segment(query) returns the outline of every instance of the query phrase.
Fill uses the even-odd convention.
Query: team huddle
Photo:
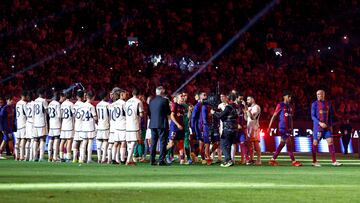
[[[76,102],[71,101],[72,97],[71,93],[55,93],[49,104],[45,97],[45,90],[38,89],[36,100],[29,92],[23,92],[20,99],[15,106],[15,110],[11,112],[11,97],[6,105],[1,105],[1,126],[4,137],[0,149],[0,157],[5,143],[11,141],[13,134],[15,138],[14,152],[15,160],[34,161],[44,161],[46,139],[48,135],[48,162],[57,162],[92,163],[93,140],[96,139],[97,157],[97,163],[136,165],[135,162],[146,162],[146,155],[151,142],[151,132],[148,126],[150,113],[148,107],[151,97],[146,100],[137,89],[133,89],[131,98],[126,90],[116,87],[109,93],[103,91],[97,96],[101,101],[93,106],[95,94],[81,90],[76,91]],[[220,94],[221,103],[214,106],[206,92],[200,92],[195,95],[195,105],[188,104],[188,93],[177,93],[169,103],[170,115],[166,151],[166,159],[169,165],[174,161],[174,152],[178,151],[180,164],[191,164],[199,162],[208,165],[218,163],[223,167],[229,167],[235,164],[236,150],[240,148],[241,159],[238,164],[255,165],[261,165],[260,130],[259,120],[261,109],[252,96],[248,96],[245,102],[243,95],[234,90],[227,94]],[[322,89],[317,94],[317,100],[312,104],[311,115],[314,125],[313,148],[312,146],[313,166],[321,166],[316,159],[317,145],[320,139],[325,138],[328,143],[333,165],[338,166],[342,165],[336,159],[331,133],[332,118],[333,112],[330,102],[325,101],[325,93]],[[284,90],[283,101],[278,104],[269,124],[269,130],[276,117],[279,117],[278,133],[281,137],[281,141],[269,163],[272,167],[278,165],[276,159],[285,144],[293,166],[302,166],[300,162],[295,160],[291,139],[291,135],[293,127],[293,115],[290,92]],[[16,127],[10,127],[12,122],[16,123]]]

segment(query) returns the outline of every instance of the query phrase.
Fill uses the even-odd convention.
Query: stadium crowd
[[[146,95],[150,95],[155,87],[161,84],[171,93],[175,91],[194,71],[180,69],[179,61],[183,58],[194,61],[194,69],[208,59],[268,2],[264,0],[233,1],[229,0],[219,2],[199,1],[152,0],[136,1],[57,1],[47,0],[36,2],[15,0],[5,2],[0,5],[2,16],[0,23],[1,45],[0,75],[2,79],[14,74],[15,78],[3,82],[0,93],[17,95],[22,89],[35,90],[41,87],[49,90],[53,87],[58,90],[64,89],[75,83],[80,82],[88,89],[97,93],[117,85],[127,90],[135,86],[144,91]],[[214,91],[218,81],[221,90],[228,91],[235,86],[245,95],[253,95],[262,107],[262,119],[269,119],[276,105],[276,98],[281,98],[281,90],[288,89],[294,92],[295,114],[298,118],[307,119],[314,91],[319,87],[326,87],[329,99],[333,100],[338,117],[346,116],[359,121],[359,113],[358,103],[360,90],[357,86],[357,78],[360,73],[359,64],[360,50],[357,40],[359,18],[357,14],[359,7],[358,2],[342,0],[332,1],[319,1],[282,1],[253,27],[249,30],[228,50],[185,88],[186,93],[194,94],[199,88],[208,92]],[[159,53],[163,59],[155,66],[149,58]],[[128,37],[135,37],[139,40],[133,45],[129,44]],[[321,4],[327,5],[325,10]],[[27,71],[19,72],[28,67]]]

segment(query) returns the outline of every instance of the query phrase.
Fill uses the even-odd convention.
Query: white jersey
[[[33,126],[34,118],[34,101],[30,101],[32,102],[28,102],[26,105],[26,113],[27,123],[31,123]]]
[[[26,118],[26,107],[27,103],[25,101],[21,100],[16,103],[16,118],[17,128],[18,130],[22,129],[26,127],[26,123],[27,119]]]
[[[67,98],[61,105],[61,116],[62,120],[61,129],[63,131],[72,131],[74,128],[74,124],[73,120],[74,116],[74,104],[70,101]]]
[[[115,112],[112,112],[116,114],[112,116],[115,116],[115,129],[119,131],[125,131],[126,127],[125,107],[125,101],[121,99],[118,99],[117,101],[113,103]]]
[[[114,133],[116,130],[116,118],[120,115],[115,108],[115,103],[110,103],[108,109],[109,107],[109,119],[110,129],[110,133]]]
[[[42,128],[47,126],[47,121],[46,117],[47,113],[48,105],[47,101],[43,98],[39,97],[34,102],[34,127],[37,128]]]
[[[126,131],[128,132],[139,131],[140,129],[140,118],[141,120],[140,114],[143,113],[144,110],[142,102],[137,98],[135,97],[133,97],[127,101],[125,105],[126,121]]]
[[[224,111],[224,110],[227,105],[227,104],[223,102],[218,105],[218,109],[222,110],[220,111]],[[223,123],[220,119],[220,123],[219,130],[220,135],[222,135],[223,127]]]
[[[82,124],[81,122],[82,128],[82,132],[94,132],[95,130],[95,117],[97,117],[96,111],[94,106],[90,103],[88,102],[84,102],[86,103],[83,103],[81,111],[84,112],[82,116]]]
[[[74,121],[74,128],[75,132],[81,132],[82,130],[82,118],[84,114],[84,110],[82,109],[84,104],[84,102],[78,101],[74,104],[74,112],[75,116]]]
[[[49,121],[49,128],[52,129],[60,129],[61,127],[61,113],[60,108],[61,110],[61,105],[58,101],[54,100],[50,102],[48,107]]]
[[[109,103],[105,101],[101,101],[97,104],[96,109],[98,117],[98,121],[97,128],[99,130],[109,130],[110,125],[109,122],[110,115],[109,112]]]
[[[259,105],[255,104],[250,107],[248,107],[248,111],[249,111],[251,115],[250,117],[247,113],[246,115],[247,123],[247,128],[250,130],[256,130],[260,127],[259,123],[259,119],[261,111],[261,109]]]

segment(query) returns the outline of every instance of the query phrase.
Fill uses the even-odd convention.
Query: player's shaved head
[[[321,89],[316,92],[317,98],[317,100],[321,101],[325,100],[325,91]]]

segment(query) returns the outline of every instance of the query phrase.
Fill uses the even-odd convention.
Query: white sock
[[[35,143],[34,139],[31,139],[30,144],[29,159],[30,160],[34,160],[34,150],[35,152],[34,147],[34,141]]]
[[[21,139],[17,139],[16,138],[15,143],[14,149],[15,159],[19,159],[19,150],[20,142],[19,144],[20,140]]]
[[[30,140],[25,140],[26,144],[25,142],[25,160],[29,160],[30,158],[30,142],[31,144]]]
[[[102,149],[101,147],[102,155],[102,159],[100,160],[105,161],[106,160],[107,150],[108,142],[106,141],[105,140],[102,144]]]
[[[88,162],[92,160],[92,149],[93,139],[88,139],[87,152],[87,160]]]
[[[97,156],[99,162],[101,160],[102,142],[103,144],[102,140],[97,140],[96,145],[97,143]]]
[[[59,139],[57,138],[55,138],[53,145],[53,150],[54,148],[53,155],[53,159],[56,160],[57,160],[58,156],[57,158],[58,154],[59,144]]]
[[[112,160],[112,153],[113,143],[109,143],[107,150],[108,163],[109,162],[113,161]]]
[[[125,161],[126,151],[126,147],[122,147],[121,149],[120,147],[120,151],[121,161],[124,162]]]
[[[132,142],[128,142],[127,145],[127,151],[128,153],[127,162],[132,162],[133,155],[135,143],[134,141],[130,141]]]
[[[235,148],[233,144],[231,147],[231,159],[234,160],[235,160],[235,158],[236,146]]]
[[[87,145],[87,139],[85,139],[81,141],[80,150],[80,156],[79,160],[84,161],[85,161]]]
[[[52,152],[54,140],[53,139],[49,139],[48,146],[48,159],[50,160],[52,157]]]

